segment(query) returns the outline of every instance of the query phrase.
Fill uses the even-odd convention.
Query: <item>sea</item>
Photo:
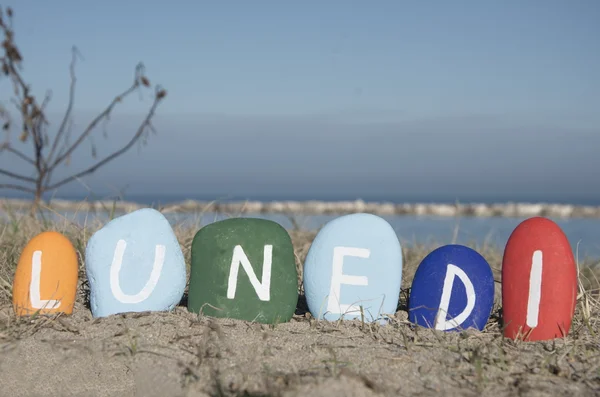
[[[434,216],[397,215],[384,217],[394,229],[403,245],[408,246],[419,244],[440,245],[453,243],[462,244],[472,244],[478,247],[493,246],[499,249],[504,248],[510,235],[517,225],[526,218],[512,217],[452,217]],[[183,195],[179,196],[149,195],[126,196],[122,200],[153,206],[183,201],[188,199],[206,201],[216,200],[223,201],[240,201],[249,200],[266,201],[305,200],[342,201],[361,199],[367,201],[403,203],[409,202],[434,203],[476,202],[481,203],[524,202],[534,203],[539,202],[581,205],[600,205],[600,198],[592,198],[558,197],[549,199],[545,197],[469,197],[458,200],[454,197],[433,196],[425,197],[362,197],[345,195],[333,196],[318,195],[270,196],[249,195],[234,197],[212,195],[212,196]],[[575,256],[579,263],[600,266],[600,219],[558,218],[551,218],[561,227],[570,242]],[[339,215],[297,215],[293,219],[281,214],[255,214],[249,213],[238,216],[267,219],[277,222],[287,229],[298,227],[309,230],[316,230]],[[230,215],[207,212],[202,214],[194,213],[169,213],[165,215],[171,223],[199,228],[206,225],[232,216]],[[59,214],[76,222],[90,222],[90,214],[66,213]],[[69,196],[60,198],[75,200],[86,199],[83,197]],[[108,220],[108,214],[99,214],[101,222]],[[99,197],[95,199],[106,199],[106,197]],[[121,215],[117,213],[112,216]]]

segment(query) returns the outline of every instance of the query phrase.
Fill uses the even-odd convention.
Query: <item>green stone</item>
[[[232,218],[207,225],[197,232],[192,243],[188,306],[189,311],[215,317],[224,317],[271,324],[289,321],[294,314],[298,298],[298,283],[293,246],[288,232],[276,222],[253,218]]]

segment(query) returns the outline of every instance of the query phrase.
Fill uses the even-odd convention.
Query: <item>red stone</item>
[[[530,341],[547,340],[564,337],[568,334],[575,308],[577,293],[577,274],[575,261],[569,241],[558,225],[549,219],[541,217],[534,217],[521,222],[512,233],[505,248],[502,266],[502,297],[504,332],[505,337]]]

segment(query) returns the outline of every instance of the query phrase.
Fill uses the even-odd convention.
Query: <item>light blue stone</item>
[[[111,221],[93,235],[87,243],[85,261],[87,276],[89,281],[91,310],[94,317],[103,317],[119,313],[131,312],[172,310],[182,299],[186,283],[186,269],[184,257],[177,239],[167,219],[159,212],[153,209],[145,208],[119,217]]]
[[[418,267],[412,282],[409,300],[409,320],[414,323],[427,328],[432,328],[443,331],[456,331],[472,328],[483,330],[490,316],[494,301],[494,280],[492,271],[486,259],[476,251],[468,247],[461,245],[452,244],[437,248],[425,257]]]
[[[311,245],[304,264],[303,282],[305,294],[309,311],[315,318],[335,321],[341,318],[348,320],[358,319],[367,322],[379,321],[385,323],[386,317],[394,315],[397,308],[402,278],[402,268],[403,262],[401,246],[396,234],[390,224],[382,218],[372,214],[360,213],[341,216],[327,223],[319,232]]]

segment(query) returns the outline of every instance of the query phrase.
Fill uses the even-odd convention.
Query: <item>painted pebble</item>
[[[186,268],[183,254],[177,239],[167,219],[159,212],[153,209],[147,208],[135,211],[112,220],[91,237],[86,248],[86,269],[90,287],[90,301],[93,317],[103,317],[119,313],[149,311],[163,311],[172,310],[182,299],[186,281]]]
[[[466,246],[452,244],[439,247],[427,255],[420,264],[413,278],[409,300],[409,321],[424,327],[445,331],[462,330],[469,328],[483,330],[490,316],[494,301],[494,280],[492,271],[486,259],[476,251]]]
[[[298,298],[298,279],[293,248],[290,236],[284,228],[275,222],[257,218],[232,218],[209,224],[198,231],[192,242],[191,265],[188,305],[189,311],[215,317],[223,317],[271,324],[289,321],[294,314]]]
[[[78,259],[76,251],[68,238],[59,232],[48,231],[39,234],[29,241],[22,251],[16,270],[13,283],[13,307],[17,316],[25,316],[35,314],[51,314],[60,312],[71,315],[76,297],[78,277]]]
[[[504,331],[505,337],[530,341],[547,340],[566,336],[569,331],[576,304],[577,290],[577,275],[574,257],[569,241],[558,225],[549,219],[541,217],[534,217],[521,222],[512,233],[505,248],[502,266],[502,296]]]
[[[367,322],[379,321],[384,324],[386,316],[395,314],[398,303],[402,277],[402,267],[403,263],[401,246],[393,228],[386,220],[375,215],[363,213],[340,216],[329,222],[319,231],[308,252],[304,267],[303,283],[308,307],[311,313],[315,318],[333,321],[341,318],[350,320],[357,319]]]

